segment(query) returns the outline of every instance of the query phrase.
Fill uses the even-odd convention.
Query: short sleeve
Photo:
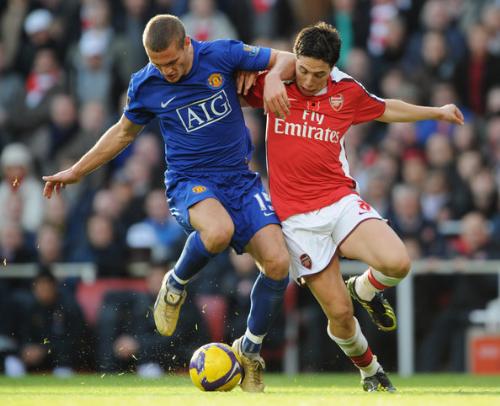
[[[124,115],[131,121],[136,124],[141,125],[145,125],[151,121],[155,117],[152,113],[146,110],[140,99],[138,96],[138,92],[136,88],[134,80],[134,76],[133,75],[130,81],[127,93],[127,100],[126,104],[124,108]]]
[[[355,82],[358,88],[359,96],[357,99],[357,108],[356,112],[354,116],[353,124],[358,124],[370,121],[375,119],[381,116],[385,111],[385,101],[382,99],[366,91],[366,90],[362,85],[357,82]]]
[[[267,74],[267,70],[266,72],[262,72],[258,74],[256,81],[254,85],[250,90],[246,96],[244,96],[245,101],[252,107],[259,108],[263,107],[263,98],[264,84],[265,78]]]
[[[228,40],[228,43],[226,55],[231,64],[235,70],[252,70],[256,71],[265,70],[269,65],[271,54],[271,48],[261,47],[252,45],[248,45],[240,41]]]

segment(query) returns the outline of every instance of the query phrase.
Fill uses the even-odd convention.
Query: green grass
[[[480,376],[439,374],[431,375],[420,375],[410,378],[403,378],[391,374],[392,381],[398,389],[397,394],[381,393],[364,393],[359,384],[359,376],[354,374],[307,374],[290,377],[276,374],[266,374],[266,394],[244,394],[239,388],[227,393],[204,393],[194,387],[187,376],[177,375],[170,375],[158,380],[145,380],[132,375],[81,375],[68,379],[57,379],[50,376],[31,376],[27,378],[15,379],[0,377],[0,405],[33,406],[51,406],[68,405],[83,406],[112,405],[195,406],[243,406],[247,405],[256,406],[321,405],[335,406],[340,405],[367,405],[371,406],[388,405],[434,405],[445,406],[449,405],[486,406],[500,405],[500,376]]]

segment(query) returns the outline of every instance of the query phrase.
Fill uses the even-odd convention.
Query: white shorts
[[[380,214],[357,195],[351,194],[330,205],[318,210],[292,216],[282,222],[282,228],[291,258],[290,274],[297,283],[301,277],[317,273],[326,268],[335,254],[338,247],[361,222],[373,218],[382,220]]]

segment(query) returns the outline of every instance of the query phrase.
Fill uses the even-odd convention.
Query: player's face
[[[191,70],[193,59],[193,53],[190,38],[186,36],[183,46],[179,47],[177,42],[172,43],[168,48],[160,52],[156,52],[146,49],[147,54],[151,63],[156,66],[166,80],[171,83],[177,82]]]
[[[296,83],[301,93],[306,96],[312,96],[314,95],[327,86],[329,76],[331,68],[326,62],[315,58],[301,56],[297,58],[296,67]]]

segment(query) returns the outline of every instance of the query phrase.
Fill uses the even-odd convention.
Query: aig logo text
[[[184,127],[187,132],[192,132],[220,120],[228,115],[232,110],[230,103],[224,90],[220,91],[207,99],[200,100],[186,106],[180,107],[176,111]]]

